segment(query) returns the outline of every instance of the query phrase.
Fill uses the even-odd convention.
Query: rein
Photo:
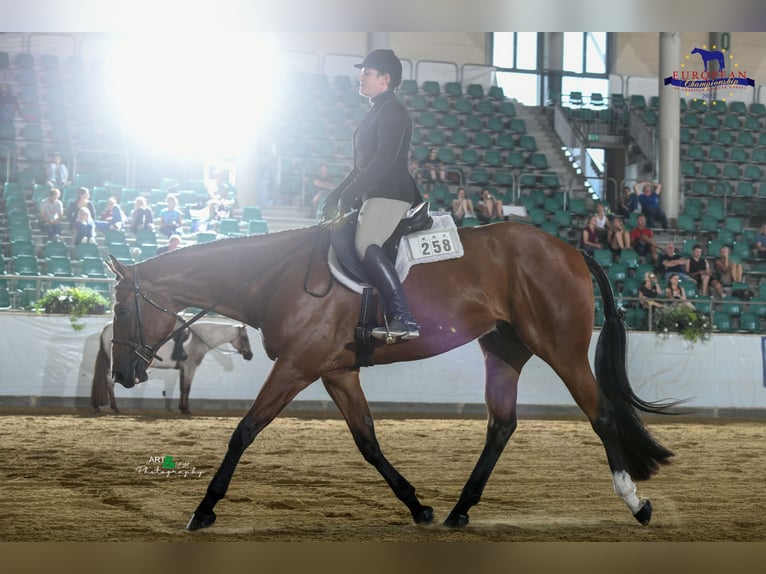
[[[317,226],[316,239],[313,244],[312,250],[310,254],[303,285],[304,291],[307,294],[316,298],[323,298],[328,295],[332,288],[333,284],[333,276],[328,264],[328,271],[329,277],[327,286],[324,292],[318,293],[314,292],[309,288],[308,283],[313,261],[319,249],[319,237],[321,233],[322,225]],[[324,225],[328,226],[333,223],[331,221]]]

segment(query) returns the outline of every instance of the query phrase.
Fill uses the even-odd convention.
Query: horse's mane
[[[171,262],[172,259],[193,257],[195,262],[204,261],[207,265],[211,260],[206,256],[223,251],[231,251],[239,256],[252,252],[255,256],[274,249],[282,249],[285,256],[297,251],[303,246],[310,249],[319,233],[318,225],[312,227],[284,230],[266,234],[237,237],[226,237],[207,242],[189,245],[152,257],[135,265],[140,266],[151,266],[155,263]],[[314,234],[313,239],[310,234]]]

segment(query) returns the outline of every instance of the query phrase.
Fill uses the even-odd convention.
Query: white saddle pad
[[[455,223],[450,215],[433,215],[433,224],[430,229],[416,232],[402,237],[400,243],[395,267],[401,282],[404,283],[412,266],[418,264],[427,263],[463,257],[464,252]],[[336,280],[351,290],[361,294],[364,286],[345,274],[333,249],[331,247],[328,256],[328,263],[331,271]]]

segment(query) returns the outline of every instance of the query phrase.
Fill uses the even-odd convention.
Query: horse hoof
[[[638,522],[645,526],[649,524],[651,519],[652,511],[652,507],[649,499],[642,499],[643,504],[639,511],[634,514],[634,516]]]
[[[411,513],[416,524],[432,524],[434,515],[433,508],[429,506],[421,506],[421,508],[416,512]]]
[[[216,518],[216,514],[212,511],[208,514],[198,516],[196,512],[193,514],[186,527],[187,530],[192,531],[198,530],[204,528],[211,526],[215,522]]]
[[[466,526],[469,522],[469,518],[467,514],[456,513],[452,511],[444,522],[444,526],[451,528],[461,528]]]

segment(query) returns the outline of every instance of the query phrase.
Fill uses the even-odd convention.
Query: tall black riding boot
[[[378,245],[370,245],[367,249],[362,263],[365,271],[373,285],[377,289],[384,308],[387,325],[373,329],[372,336],[384,340],[390,344],[399,338],[404,339],[412,339],[419,336],[419,327],[413,319],[408,308],[400,281],[393,265]]]

